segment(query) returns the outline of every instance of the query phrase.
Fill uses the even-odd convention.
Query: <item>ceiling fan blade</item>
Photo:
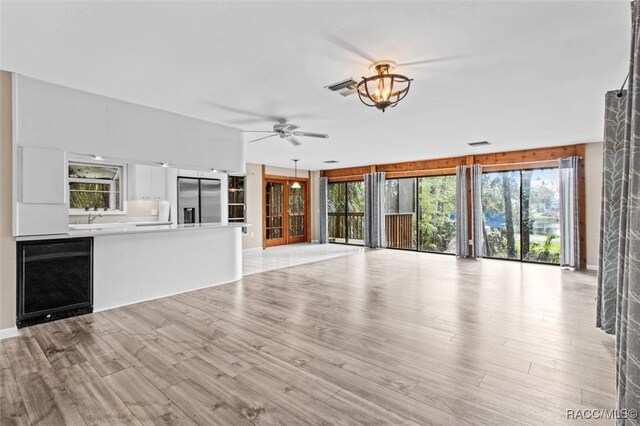
[[[286,122],[286,118],[279,116],[261,113],[228,106],[205,100],[209,105],[221,110],[243,115],[250,117],[254,117],[254,120],[261,121],[274,121],[282,123]]]
[[[398,67],[403,66],[413,66],[429,64],[441,62],[451,61],[452,60],[461,59],[465,57],[465,55],[451,55],[453,56],[448,56],[437,58],[413,61],[401,63],[396,64]]]
[[[335,44],[352,53],[353,53],[370,62],[375,62],[376,60],[374,57],[356,46],[341,38],[334,35],[328,35],[328,40]]]
[[[299,146],[303,143],[294,136],[288,136],[286,139],[294,146]]]
[[[301,136],[318,138],[322,138],[326,139],[330,137],[329,136],[328,134],[313,132],[296,131],[292,134],[296,136]]]
[[[275,133],[275,132],[271,130],[272,131],[268,131],[250,130],[240,130],[241,133]]]
[[[276,136],[277,136],[276,134],[272,134],[272,135],[267,136],[250,141],[247,143],[253,143],[269,138]]]
[[[287,124],[284,129],[284,131],[288,132],[292,132],[299,128],[300,127],[294,124]]]

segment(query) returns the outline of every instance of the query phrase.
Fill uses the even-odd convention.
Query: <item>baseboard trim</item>
[[[314,244],[319,244],[319,240],[311,240],[311,243]]]
[[[587,264],[586,267],[587,270],[593,270],[597,271],[598,270],[598,266],[596,265],[591,265]]]
[[[11,327],[13,328],[0,329],[0,340],[6,339],[14,337],[17,337],[19,334],[17,327]]]
[[[241,250],[246,253],[247,252],[255,252],[265,250],[261,247],[256,247],[252,248],[248,248]]]

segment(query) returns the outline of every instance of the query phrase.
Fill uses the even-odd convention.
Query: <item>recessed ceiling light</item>
[[[95,155],[93,156],[95,160],[103,160],[103,157],[100,155]]]
[[[329,164],[339,163],[339,161],[337,160],[325,160],[324,163]]]
[[[478,142],[474,142],[468,143],[468,145],[473,147],[484,146],[491,145],[491,143],[487,141],[480,141]]]
[[[164,168],[169,167],[169,164],[167,163],[161,163],[161,167],[166,167]]]

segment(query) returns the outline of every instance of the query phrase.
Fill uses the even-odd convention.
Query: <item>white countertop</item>
[[[173,224],[151,225],[146,224],[135,226],[129,223],[123,223],[121,227],[110,224],[106,227],[99,228],[100,224],[94,224],[96,228],[71,230],[67,233],[61,234],[22,236],[15,237],[17,241],[43,240],[49,239],[68,238],[93,237],[116,235],[161,232],[193,231],[215,229],[223,229],[245,227],[252,226],[246,223],[214,223],[192,224],[185,224],[177,225]]]

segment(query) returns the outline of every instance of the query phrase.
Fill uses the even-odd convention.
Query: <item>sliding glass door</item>
[[[360,245],[364,244],[364,181],[356,181],[354,182],[348,182],[332,183],[328,184],[328,213],[329,219],[328,228],[329,242],[342,243]]]
[[[483,173],[482,196],[484,227],[484,249],[486,258],[488,257],[546,263],[559,263],[559,177],[557,168]]]
[[[385,207],[386,211],[385,220],[385,227],[387,248],[406,249],[416,250],[417,244],[417,235],[416,231],[417,215],[417,201],[416,178],[408,178],[406,179],[390,179],[385,181]]]
[[[455,253],[455,195],[456,187],[455,176],[433,176],[429,177],[392,179],[387,179],[385,185],[386,214],[385,221],[387,248],[405,249],[443,253]]]
[[[419,250],[424,251],[455,254],[456,250],[456,242],[455,225],[456,215],[455,210],[456,176],[432,176],[418,178],[419,234],[418,232]]]

